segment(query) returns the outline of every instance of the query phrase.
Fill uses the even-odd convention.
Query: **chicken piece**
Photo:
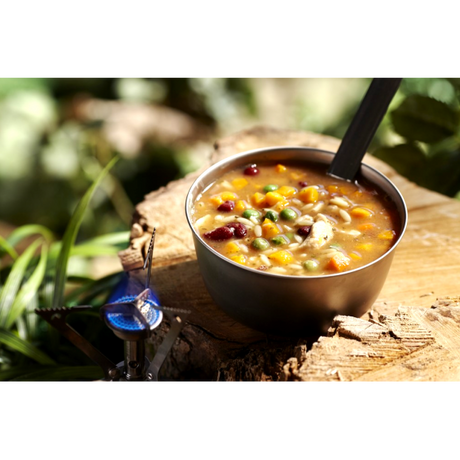
[[[331,241],[333,237],[333,229],[331,224],[323,220],[319,220],[312,224],[311,230],[309,235],[299,247],[308,247],[314,249],[319,249],[325,244]]]

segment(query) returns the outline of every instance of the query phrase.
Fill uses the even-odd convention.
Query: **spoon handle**
[[[340,178],[353,181],[360,167],[362,159],[381,121],[387,110],[389,105],[401,82],[402,78],[377,78],[372,80],[368,90],[357,111],[328,170],[328,174]]]

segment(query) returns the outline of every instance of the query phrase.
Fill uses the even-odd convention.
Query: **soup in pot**
[[[367,264],[378,258],[390,249],[399,236],[400,223],[396,206],[385,193],[364,179],[352,183],[326,175],[327,166],[292,162],[251,164],[226,173],[211,185],[197,198],[192,211],[193,224],[197,232],[206,243],[220,254],[235,262],[250,268],[276,274],[300,276],[324,275],[338,273],[354,269]]]

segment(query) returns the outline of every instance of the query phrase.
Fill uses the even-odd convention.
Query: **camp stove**
[[[111,381],[157,381],[159,372],[164,361],[179,334],[190,311],[161,306],[149,286],[155,237],[154,229],[143,268],[148,270],[143,289],[139,286],[140,282],[129,277],[129,273],[110,298],[108,303],[101,307],[100,312],[101,318],[117,337],[124,341],[124,360],[116,365],[66,322],[67,315],[93,308],[89,306],[81,306],[46,309],[38,309],[34,311],[45,320],[101,367],[104,373],[104,380]],[[163,321],[165,315],[170,320],[170,328],[163,341],[158,348],[151,362],[146,358],[145,347],[145,341],[151,337],[153,332]]]

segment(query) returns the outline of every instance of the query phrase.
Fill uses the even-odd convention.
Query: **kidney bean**
[[[237,222],[233,222],[226,224],[226,228],[227,227],[234,230],[234,234],[235,238],[244,238],[247,234],[247,230],[244,224]]]
[[[311,230],[311,226],[302,226],[297,230],[297,234],[301,236],[308,236]]]
[[[248,165],[244,170],[244,174],[246,175],[253,176],[259,174],[260,171],[259,170],[256,164],[250,164],[252,165]]]
[[[307,187],[308,185],[309,184],[305,181],[301,181],[298,183],[301,188]]]
[[[205,237],[211,240],[216,241],[226,240],[232,238],[234,235],[235,229],[227,226],[223,226],[225,227],[220,227],[213,230],[204,234],[204,238]]]
[[[233,210],[235,205],[235,202],[230,200],[228,200],[224,202],[216,209],[219,211],[225,212],[229,212]]]

